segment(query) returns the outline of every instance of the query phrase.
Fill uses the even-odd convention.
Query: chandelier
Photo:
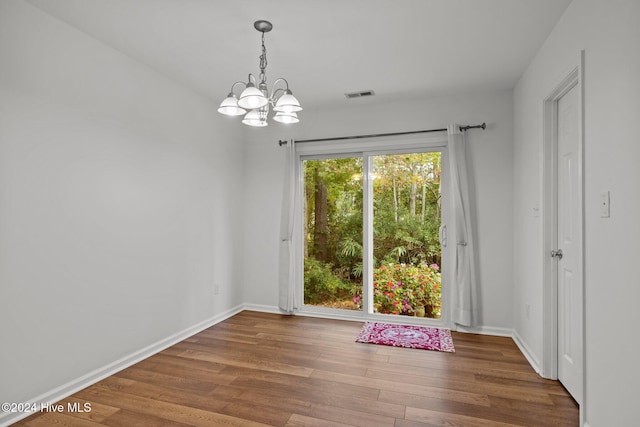
[[[294,97],[286,79],[282,78],[276,79],[269,93],[266,78],[267,60],[265,42],[265,33],[271,31],[273,27],[269,21],[259,20],[253,24],[256,30],[262,33],[262,52],[259,58],[259,64],[260,72],[259,77],[260,81],[258,84],[254,75],[250,73],[246,83],[242,81],[235,82],[232,86],[230,92],[220,105],[218,112],[231,116],[237,116],[244,115],[242,122],[247,125],[257,127],[263,127],[268,125],[267,121],[270,105],[276,113],[273,117],[275,121],[286,124],[299,123],[297,112],[302,110],[299,101]],[[238,98],[234,92],[237,85],[243,85],[244,89]],[[284,87],[276,87],[283,83]]]

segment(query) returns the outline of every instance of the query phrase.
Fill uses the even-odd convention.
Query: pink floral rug
[[[455,352],[450,330],[430,327],[391,324],[374,322],[366,322],[356,340],[356,342],[368,343],[410,348],[433,350],[447,352]]]

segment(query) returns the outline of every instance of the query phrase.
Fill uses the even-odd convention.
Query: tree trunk
[[[424,179],[422,183],[422,196],[421,217],[421,224],[424,224],[425,220],[426,210],[426,179]]]
[[[313,245],[314,253],[314,257],[322,262],[326,262],[328,258],[327,248],[328,232],[328,211],[327,188],[325,183],[319,175],[318,171],[316,171],[315,181],[316,185],[315,192],[315,210],[314,233],[314,240]]]
[[[398,204],[397,185],[395,175],[392,180],[393,188],[393,193],[394,211],[394,215],[395,221],[397,224],[398,220]]]
[[[412,217],[415,217],[416,213],[416,209],[417,189],[417,181],[412,177],[410,196],[410,213]]]

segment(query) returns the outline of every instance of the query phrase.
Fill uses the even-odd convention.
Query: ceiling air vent
[[[371,96],[375,95],[375,92],[372,90],[365,90],[367,91],[362,91],[347,93],[345,93],[346,98],[349,99],[362,97]]]

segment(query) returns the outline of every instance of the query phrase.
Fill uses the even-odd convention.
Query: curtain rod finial
[[[480,129],[485,130],[486,128],[486,122],[481,123],[483,124],[477,125],[465,126],[461,126],[459,127],[460,131],[466,131],[470,129]]]

